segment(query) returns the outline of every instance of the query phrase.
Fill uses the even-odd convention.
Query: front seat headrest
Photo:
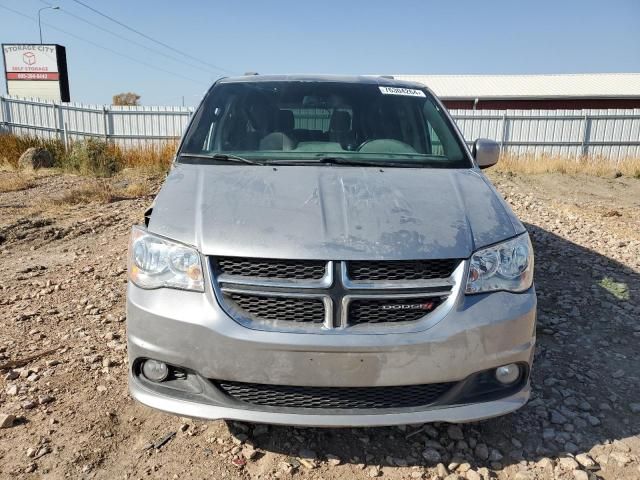
[[[290,110],[279,110],[278,115],[278,130],[282,132],[288,133],[293,131],[295,124],[293,112]]]

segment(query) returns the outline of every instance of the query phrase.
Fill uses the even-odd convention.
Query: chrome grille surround
[[[458,296],[466,268],[465,260],[454,260],[454,271],[446,278],[432,278],[409,280],[400,279],[388,280],[353,280],[349,278],[349,266],[347,261],[326,261],[323,278],[303,279],[269,278],[252,276],[230,275],[220,271],[215,257],[210,257],[210,266],[213,287],[220,305],[237,322],[251,329],[283,332],[336,334],[399,333],[423,331],[440,321],[453,306]],[[382,321],[384,314],[372,315],[370,320],[359,318],[357,322],[352,322],[349,317],[350,305],[355,301],[380,302],[383,309],[385,300],[389,300],[389,304],[397,304],[405,299],[409,305],[413,301],[424,301],[432,298],[436,304],[435,308],[420,315],[411,312],[404,321],[397,313],[389,316],[389,321]],[[271,314],[260,305],[254,306],[243,301],[243,296],[258,303],[262,297],[280,299],[284,305],[291,305],[291,313],[280,309],[281,314]],[[309,309],[308,318],[303,303],[310,305],[313,300],[324,304],[324,314],[321,319],[317,308]],[[255,259],[246,258],[242,261],[250,262]],[[264,260],[255,258],[258,263]],[[307,262],[302,260],[289,262]],[[294,305],[297,300],[301,305]],[[260,303],[268,304],[268,300]]]

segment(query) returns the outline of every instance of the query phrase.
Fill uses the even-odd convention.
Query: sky
[[[57,43],[66,46],[72,102],[109,103],[113,94],[130,90],[141,95],[141,104],[152,105],[195,105],[215,78],[253,71],[261,73],[411,74],[521,74],[550,73],[640,72],[640,0],[421,0],[326,0],[309,2],[301,0],[178,0],[80,0],[85,4],[167,46],[159,45],[92,11],[75,0],[0,0],[0,43],[38,43],[37,11],[48,4],[60,6],[60,10],[43,10],[42,15],[43,43]],[[0,91],[7,93],[3,77]]]

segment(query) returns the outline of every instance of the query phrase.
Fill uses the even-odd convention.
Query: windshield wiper
[[[379,161],[354,158],[348,158],[337,156],[325,156],[313,160],[312,162],[316,163],[342,165],[369,166],[375,166],[379,167],[383,166],[392,167],[420,167],[421,165],[417,163],[397,161]]]
[[[179,157],[186,157],[199,158],[211,160],[223,161],[256,165],[266,165],[266,163],[256,160],[250,159],[235,155],[231,154],[224,154],[220,153],[210,154],[202,154],[182,153]]]

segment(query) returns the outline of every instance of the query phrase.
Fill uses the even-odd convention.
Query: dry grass
[[[31,188],[35,185],[35,180],[32,176],[28,175],[19,174],[10,172],[4,172],[0,177],[0,193],[10,192],[24,190]]]
[[[160,146],[155,146],[151,145],[145,146],[129,147],[125,148],[117,146],[123,167],[128,168],[144,169],[153,172],[165,172],[169,169],[177,148],[177,142],[166,142]]]
[[[50,152],[56,164],[65,154],[65,149],[62,141],[57,139],[46,139],[30,136],[20,136],[12,134],[2,133],[0,136],[0,165],[9,166],[15,169],[18,168],[18,160],[22,153],[31,147],[45,148]]]
[[[170,166],[177,147],[177,141],[168,141],[160,145],[145,145],[126,147],[104,141],[96,138],[73,142],[65,149],[62,141],[55,139],[48,140],[27,136],[19,136],[11,134],[0,134],[0,167],[17,169],[19,156],[30,147],[39,147],[47,149],[53,156],[55,167],[65,171],[100,177],[110,176],[125,168],[133,168],[153,173],[166,172]]]
[[[124,186],[115,185],[108,180],[96,180],[95,182],[76,188],[70,190],[53,202],[59,205],[73,205],[89,203],[100,203],[104,204],[122,200],[134,199],[149,196],[153,193],[152,185],[146,180],[141,180],[135,181]]]
[[[627,157],[617,160],[594,156],[580,157],[555,156],[547,155],[518,155],[506,154],[501,156],[500,160],[494,169],[498,171],[525,174],[557,173],[566,174],[584,174],[603,177],[621,176],[640,178],[640,157]]]

